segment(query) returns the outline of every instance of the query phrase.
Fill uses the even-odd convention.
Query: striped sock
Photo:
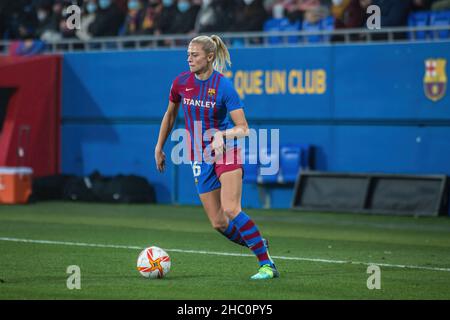
[[[241,211],[233,220],[233,221],[239,232],[243,240],[256,256],[258,260],[260,266],[267,264],[272,265],[273,264],[268,255],[266,246],[264,244],[263,239],[257,227],[248,215]]]
[[[247,246],[247,245],[242,238],[240,234],[233,221],[234,220],[229,220],[229,223],[227,229],[221,233],[230,240],[242,246],[248,247]]]

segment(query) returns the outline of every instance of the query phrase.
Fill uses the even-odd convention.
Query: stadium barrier
[[[435,25],[411,24],[410,26],[400,27],[393,27],[371,30],[366,28],[344,29],[331,30],[327,28],[323,29],[315,29],[298,31],[289,29],[281,31],[241,32],[237,33],[218,33],[229,47],[239,48],[246,47],[266,47],[287,46],[292,47],[308,45],[322,45],[332,43],[342,43],[347,44],[381,42],[434,42],[447,41],[450,33],[450,25]],[[0,40],[0,55],[8,55],[23,54],[28,55],[36,53],[58,53],[75,52],[110,51],[161,49],[176,49],[185,48],[191,39],[199,34],[170,34],[164,35],[117,36],[93,38],[87,41],[76,39],[64,39],[52,42],[44,42],[36,39],[30,49],[19,41],[7,40]],[[19,51],[22,47],[27,48],[23,52]],[[278,39],[274,44],[273,38]]]
[[[429,216],[447,215],[449,198],[447,176],[443,175],[432,176],[389,174],[364,174],[320,172],[300,172],[296,185],[291,207],[296,210],[322,212],[347,212],[374,214]]]

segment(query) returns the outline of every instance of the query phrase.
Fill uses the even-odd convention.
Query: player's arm
[[[214,136],[213,147],[217,155],[218,155],[223,151],[225,139],[241,138],[249,135],[249,130],[244,111],[243,110],[243,104],[237,92],[230,81],[226,80],[223,83],[223,103],[226,107],[233,122],[235,126],[233,128],[227,129],[223,131],[218,131]]]
[[[249,135],[249,130],[247,120],[246,120],[244,112],[242,108],[240,108],[230,112],[230,116],[232,120],[235,125],[234,127],[221,132],[224,138],[227,139],[240,138],[245,137]]]
[[[248,125],[243,109],[239,108],[232,111],[230,111],[230,116],[232,120],[235,125],[234,127],[223,131],[218,131],[214,136],[213,145],[216,155],[220,155],[223,151],[225,144],[225,139],[241,138],[245,137],[249,135],[249,130]]]
[[[173,128],[178,113],[180,102],[177,103],[170,101],[169,102],[167,109],[162,120],[157,143],[155,147],[155,159],[157,168],[160,172],[164,171],[165,167],[165,155],[163,149],[165,143],[169,135]]]
[[[228,139],[239,138],[245,137],[249,135],[249,130],[247,122],[244,111],[244,106],[236,90],[228,79],[224,80],[222,89],[223,91],[223,103],[226,107],[233,122],[235,126],[232,128],[222,131],[222,135],[224,139]]]

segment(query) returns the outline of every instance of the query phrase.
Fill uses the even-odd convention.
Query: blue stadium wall
[[[450,175],[450,96],[448,92],[437,101],[432,101],[424,89],[425,62],[428,58],[450,60],[450,43],[438,43],[348,45],[293,48],[246,48],[231,50],[233,69],[226,75],[231,77],[244,102],[250,127],[257,129],[280,128],[280,143],[311,143],[315,148],[315,170],[343,172],[370,172]],[[160,122],[167,106],[170,84],[177,74],[187,69],[185,50],[158,50],[65,54],[63,63],[62,158],[63,172],[84,175],[97,170],[106,175],[123,174],[137,174],[145,176],[156,188],[158,203],[199,204],[190,167],[186,165],[175,166],[169,161],[165,174],[157,173],[154,163],[153,152],[157,139]],[[266,190],[271,197],[271,206],[277,208],[290,207],[292,188],[279,187]],[[242,205],[250,207],[263,207],[261,194],[254,184],[245,184]],[[164,152],[170,157],[172,142],[168,141]],[[177,127],[185,127],[180,111]]]

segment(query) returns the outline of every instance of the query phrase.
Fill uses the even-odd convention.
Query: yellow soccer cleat
[[[251,277],[251,280],[263,280],[267,279],[278,278],[280,275],[278,271],[275,267],[268,264],[264,264],[266,265],[261,266],[256,274]]]

